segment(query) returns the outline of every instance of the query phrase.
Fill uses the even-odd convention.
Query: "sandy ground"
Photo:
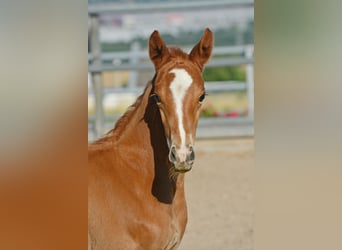
[[[254,207],[253,190],[254,150],[253,139],[249,138],[245,139],[211,140],[196,141],[196,160],[193,169],[187,174],[185,182],[188,210],[188,221],[187,228],[179,249],[182,250],[249,250],[253,249],[253,221]]]

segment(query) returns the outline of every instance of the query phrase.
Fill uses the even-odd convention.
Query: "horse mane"
[[[91,143],[92,146],[103,146],[104,144],[111,143],[111,146],[113,142],[118,140],[123,133],[126,127],[126,126],[132,118],[136,112],[138,106],[139,107],[140,106],[146,93],[150,88],[150,86],[152,87],[153,80],[148,83],[143,92],[136,100],[131,106],[129,106],[125,112],[119,119],[116,123],[114,127],[110,130],[102,137]]]
[[[122,115],[116,123],[115,127],[107,133],[113,134],[112,135],[112,136],[115,140],[119,139],[122,134],[124,129],[126,128],[126,124],[129,123],[129,122],[136,112],[137,108],[138,107],[139,107],[143,100],[143,98],[148,90],[148,89],[151,84],[151,82],[149,82],[145,88],[145,89],[143,92],[136,100],[131,106],[129,106],[125,113]]]

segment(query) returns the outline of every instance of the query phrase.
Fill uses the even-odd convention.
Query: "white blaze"
[[[178,125],[180,136],[181,142],[181,146],[180,151],[186,151],[185,142],[185,132],[183,122],[183,99],[188,89],[192,83],[193,81],[192,77],[189,74],[185,69],[174,69],[169,72],[174,74],[175,76],[173,80],[170,85],[170,87],[173,97],[175,103],[176,113],[178,121]]]

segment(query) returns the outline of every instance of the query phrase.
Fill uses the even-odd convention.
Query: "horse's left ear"
[[[168,49],[160,35],[158,31],[155,30],[151,35],[149,41],[149,54],[150,58],[154,65],[156,69],[160,68],[165,62],[169,56],[169,52]]]
[[[199,66],[202,71],[203,67],[209,59],[211,55],[213,47],[214,40],[214,36],[212,31],[208,28],[207,27],[201,39],[194,47],[191,51],[189,55],[190,59],[194,62]]]

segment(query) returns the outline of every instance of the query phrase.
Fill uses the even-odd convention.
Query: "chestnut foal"
[[[149,40],[149,56],[155,67],[155,75],[152,81],[146,87],[144,92],[119,120],[114,128],[104,137],[89,145],[88,152],[88,249],[177,249],[184,233],[187,221],[187,210],[184,192],[184,173],[191,169],[195,158],[194,147],[194,142],[201,104],[206,96],[202,74],[204,65],[210,57],[213,46],[213,33],[207,28],[201,39],[188,54],[175,47],[167,47],[157,31],[153,32]]]

